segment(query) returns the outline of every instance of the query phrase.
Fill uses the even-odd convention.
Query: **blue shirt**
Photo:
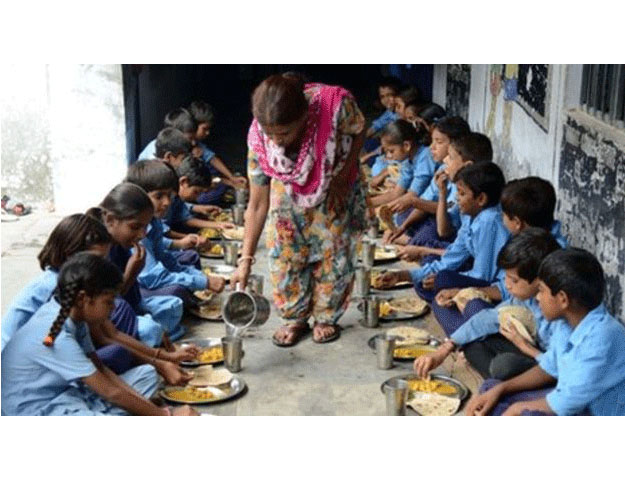
[[[371,127],[374,133],[376,133],[380,131],[384,128],[390,123],[398,119],[399,119],[399,115],[392,110],[387,110],[373,121]]]
[[[184,223],[193,217],[192,213],[191,208],[188,203],[184,202],[178,195],[175,195],[172,200],[172,202],[165,216],[162,220],[170,229],[175,225]]]
[[[96,367],[88,356],[94,349],[87,324],[83,322],[75,322],[67,318],[52,347],[43,346],[43,341],[60,310],[60,305],[53,299],[41,307],[27,324],[15,333],[2,352],[1,377],[2,413],[8,415],[39,415],[46,414],[46,407],[57,397],[69,388],[71,383],[96,373]]]
[[[202,142],[197,142],[197,145],[202,148],[202,155],[201,160],[207,165],[210,172],[212,176],[218,176],[220,173],[216,168],[212,166],[211,161],[215,156],[215,152],[210,149],[207,145]]]
[[[28,322],[41,306],[50,300],[57,285],[58,270],[48,268],[26,286],[15,299],[2,319],[1,332],[1,349],[4,350],[5,346],[16,332],[24,325]]]
[[[114,243],[109,252],[108,259],[119,268],[121,272],[124,272],[131,255],[130,249],[126,249],[120,245]],[[143,309],[141,308],[142,298],[138,282],[135,279],[135,281],[122,298],[127,301],[130,306],[132,307],[136,314],[142,313]]]
[[[399,180],[397,184],[405,191],[409,190],[420,196],[431,181],[435,172],[441,165],[433,161],[429,148],[424,146],[420,146],[412,157],[405,160],[401,163]]]
[[[537,300],[533,297],[527,300],[520,300],[513,297],[508,301],[500,303],[497,307],[484,309],[474,315],[466,322],[457,329],[450,337],[456,344],[463,345],[483,338],[489,335],[495,334],[499,332],[499,308],[506,306],[521,306],[530,310],[533,315],[536,328],[538,348],[544,352],[549,348],[553,333],[556,327],[559,322],[550,321],[546,320],[539,307]]]
[[[141,152],[138,157],[137,160],[152,160],[157,158],[156,155],[156,139],[152,140],[152,142],[151,140]]]
[[[461,227],[461,215],[459,207],[457,203],[457,187],[455,183],[448,180],[447,183],[447,195],[446,199],[447,205],[447,213],[451,223],[456,231]],[[426,189],[421,195],[420,198],[427,201],[438,202],[439,196],[439,189],[434,178],[433,177]]]
[[[556,388],[545,397],[549,406],[557,415],[572,415],[588,411],[593,415],[625,415],[625,327],[605,309],[603,303],[589,313],[571,333],[561,325],[565,321],[557,321],[560,325],[556,328],[549,350],[538,358],[539,366],[549,375],[557,379]]]
[[[418,269],[410,270],[412,281],[416,285],[425,277],[443,270],[457,271],[468,258],[472,257],[474,260],[472,269],[461,274],[491,282],[503,277],[503,271],[499,269],[496,262],[498,253],[508,240],[511,235],[503,223],[500,205],[496,205],[483,210],[476,216],[472,218],[466,215],[462,215],[462,225],[455,240],[446,250],[441,259],[427,264]]]
[[[385,155],[381,154],[376,157],[374,163],[371,168],[371,173],[372,177],[379,175],[383,170],[392,165],[400,165],[400,163],[395,161],[390,161],[386,159]]]
[[[146,263],[138,278],[139,283],[143,288],[150,289],[155,289],[164,287],[169,285],[178,284],[192,290],[197,290],[206,289],[208,280],[204,273],[192,266],[184,266],[178,263],[178,262],[171,252],[167,251],[163,243],[163,227],[161,221],[154,217],[148,226],[146,237],[141,241],[146,250]]]

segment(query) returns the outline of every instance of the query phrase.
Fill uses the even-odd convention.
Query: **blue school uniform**
[[[145,266],[138,277],[138,281],[141,287],[152,290],[176,284],[191,290],[199,290],[207,288],[207,277],[199,270],[191,266],[184,266],[179,264],[172,253],[167,250],[163,244],[163,229],[162,222],[158,219],[154,217],[148,226],[146,237],[141,241],[146,249],[146,262]]]
[[[457,185],[449,180],[447,182],[447,195],[446,199],[447,205],[447,213],[450,219],[452,226],[457,230],[461,227],[461,215],[459,207],[457,203]],[[420,198],[427,201],[438,202],[439,196],[439,189],[434,178],[433,177],[428,186],[421,195]]]
[[[2,352],[1,379],[2,415],[121,415],[125,412],[106,401],[82,384],[80,380],[95,373],[97,369],[89,357],[95,351],[87,323],[75,322],[68,317],[65,322],[52,347],[43,346],[43,341],[60,310],[60,305],[53,299],[41,307],[30,320],[11,339]],[[146,365],[129,370],[120,377],[143,396],[150,396],[155,393],[159,383],[157,374],[152,366]]]
[[[587,412],[593,415],[625,415],[625,327],[605,309],[603,303],[586,315],[579,325],[570,332],[566,328],[565,321],[558,321],[558,327],[554,333],[549,350],[538,357],[538,365],[549,375],[558,379],[555,389],[545,397],[550,408],[558,415],[572,415]]]
[[[371,123],[371,127],[374,133],[377,133],[386,127],[390,123],[398,119],[399,119],[399,115],[392,110],[387,110]]]
[[[137,322],[138,336],[140,340],[150,346],[160,345],[164,331],[163,326],[173,322],[178,323],[182,320],[183,304],[181,299],[172,295],[164,295],[145,298],[141,295],[139,283],[135,281],[123,298],[130,304],[137,316]],[[109,254],[109,259],[123,272],[131,255],[131,251],[119,245],[112,245]]]
[[[190,204],[183,201],[178,195],[173,197],[172,202],[165,216],[161,221],[169,228],[166,230],[173,229],[178,225],[183,225],[187,221],[194,217],[193,216]],[[169,244],[166,243],[167,248],[170,248],[170,241]]]
[[[24,288],[13,302],[2,319],[1,330],[1,350],[3,350],[10,339],[20,328],[28,322],[39,308],[44,304],[49,301],[57,285],[58,272],[56,269],[46,268],[43,273],[38,276]]]
[[[206,164],[210,172],[212,176],[219,175],[219,171],[212,166],[211,161],[215,156],[215,152],[210,149],[207,145],[202,142],[197,142],[197,145],[202,148],[202,153],[201,160]]]
[[[418,195],[421,195],[431,181],[435,172],[441,165],[433,161],[429,148],[424,146],[420,146],[413,156],[405,160],[401,164],[398,185],[405,191],[409,190]]]
[[[473,257],[473,267],[468,271],[461,274],[474,278],[491,282],[499,278],[503,278],[503,271],[497,267],[496,261],[498,253],[508,240],[511,235],[503,224],[500,205],[483,209],[479,214],[472,218],[466,215],[462,215],[462,224],[455,240],[449,247],[441,259],[425,265],[419,269],[409,270],[413,283],[416,287],[426,276],[445,270],[457,271],[467,259]]]
[[[539,307],[537,300],[533,297],[527,300],[521,300],[511,297],[510,301],[502,302],[496,307],[483,310],[475,314],[465,323],[460,326],[450,337],[457,345],[464,345],[471,342],[482,339],[487,336],[495,334],[499,332],[499,322],[498,315],[500,307],[509,306],[521,306],[527,308],[532,312],[536,326],[537,340],[537,347],[543,352],[548,350],[554,332],[559,322],[546,320]]]
[[[551,227],[550,232],[554,238],[562,248],[568,248],[568,241],[565,236],[561,232],[561,223],[558,221],[554,221]]]
[[[150,141],[143,150],[142,150],[137,159],[137,161],[142,160],[152,160],[157,158],[156,155],[156,139],[155,139],[151,141]]]

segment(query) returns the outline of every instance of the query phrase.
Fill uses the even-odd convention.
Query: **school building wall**
[[[615,128],[590,116],[580,109],[582,65],[436,65],[434,71],[433,101],[445,106],[451,113],[460,115],[467,119],[473,129],[487,134],[493,143],[495,158],[509,180],[535,174],[554,183],[558,198],[556,214],[572,246],[587,249],[598,257],[605,271],[607,285],[606,306],[622,320],[625,316],[625,130]]]

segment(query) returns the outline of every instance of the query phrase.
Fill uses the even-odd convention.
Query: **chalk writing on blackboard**
[[[519,105],[530,115],[543,130],[548,131],[549,123],[549,114],[551,91],[551,65],[545,64],[519,64],[518,75],[518,94],[516,100]]]

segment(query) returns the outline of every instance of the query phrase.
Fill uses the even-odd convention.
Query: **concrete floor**
[[[247,332],[244,338],[245,355],[240,376],[248,384],[248,391],[236,400],[199,409],[205,412],[218,415],[385,415],[385,401],[380,389],[381,383],[389,377],[410,372],[412,363],[396,362],[393,369],[385,371],[377,369],[374,355],[367,345],[367,340],[385,328],[400,325],[411,325],[427,329],[438,338],[445,336],[431,313],[421,319],[408,322],[388,323],[377,329],[363,328],[358,322],[360,314],[354,301],[340,323],[344,328],[340,339],[332,343],[320,345],[313,342],[311,335],[293,348],[277,348],[271,341],[272,333],[281,324],[272,306],[272,314],[267,323],[253,332]],[[2,223],[2,307],[3,313],[15,295],[40,271],[35,257],[51,231],[61,217],[54,214],[35,213],[12,223]],[[481,380],[480,376],[460,360],[451,357],[437,370],[459,379],[474,393]],[[224,324],[200,320],[189,315],[183,322],[189,328],[186,337],[222,337],[225,333]],[[270,297],[271,288],[268,283],[266,250],[261,242],[254,271],[265,276],[265,296]],[[400,295],[410,291],[401,290]]]

